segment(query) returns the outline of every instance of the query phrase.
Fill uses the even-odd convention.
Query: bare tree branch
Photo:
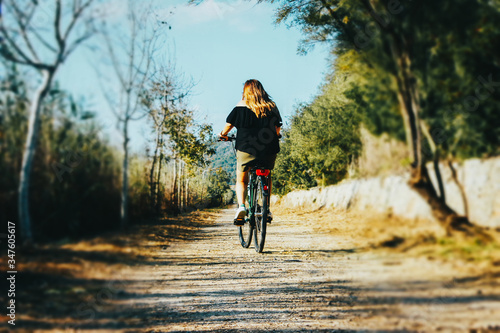
[[[58,52],[60,56],[64,51],[65,45],[65,41],[62,36],[61,31],[61,14],[62,10],[61,5],[61,0],[56,0],[56,6],[54,22],[54,28],[56,40],[59,48]]]
[[[113,44],[109,36],[108,32],[103,32],[103,36],[105,40],[105,45],[108,51],[109,55],[111,59],[111,63],[119,81],[122,88],[122,89],[126,89],[126,83],[125,79],[122,74],[118,58],[117,57],[114,50]]]
[[[29,27],[29,32],[34,35],[33,36],[37,38],[37,40],[49,50],[55,53],[57,53],[57,51],[56,47],[53,46],[41,36],[42,35],[38,33],[37,29],[34,29]]]
[[[40,60],[27,33],[27,29],[34,14],[36,10],[38,3],[34,3],[31,10],[26,14],[24,14],[14,1],[10,3],[17,17],[16,22],[19,28],[18,32],[19,31],[28,49],[32,55],[36,62],[40,62]]]
[[[67,40],[69,35],[73,28],[75,24],[78,20],[82,13],[84,11],[91,5],[94,0],[90,0],[86,1],[83,5],[80,5],[80,1],[78,0],[74,0],[73,13],[72,19],[69,24],[64,34],[64,39]]]
[[[2,45],[0,49],[1,54],[7,59],[13,62],[17,63],[31,66],[38,69],[43,68],[47,66],[32,59],[19,47],[10,35],[2,24],[0,27],[0,32],[3,36],[3,40],[1,42]],[[14,50],[15,54],[12,52]]]
[[[82,4],[80,0],[73,0],[73,9],[71,19],[66,28],[63,30],[62,23],[63,8],[61,0],[55,0],[55,6],[53,24],[53,35],[56,42],[56,47],[46,40],[36,29],[31,26],[31,22],[37,9],[40,8],[37,2],[30,3],[29,8],[22,8],[13,1],[9,1],[9,7],[11,11],[13,19],[17,26],[17,30],[9,29],[5,26],[4,21],[0,22],[0,33],[3,38],[0,45],[3,44],[0,50],[5,59],[17,63],[30,66],[39,69],[49,69],[55,67],[62,62],[80,45],[90,38],[95,32],[89,29],[79,37],[74,40],[68,48],[68,43],[70,34],[74,29],[76,23],[80,18],[83,12],[92,4],[94,0],[87,0]],[[33,39],[38,42],[56,55],[54,61],[47,62],[40,60],[40,55],[37,51]]]
[[[94,32],[87,32],[87,33],[83,35],[77,39],[68,47],[66,52],[62,55],[62,60],[64,61],[79,45],[83,43],[87,40],[92,37],[93,33]]]

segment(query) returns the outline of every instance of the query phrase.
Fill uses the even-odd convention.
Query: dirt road
[[[351,239],[356,236],[318,227],[326,218],[317,214],[276,214],[276,220],[270,225],[264,254],[257,254],[253,248],[244,249],[240,246],[235,227],[231,223],[233,210],[225,210],[220,213],[200,213],[192,215],[181,224],[138,227],[130,238],[103,238],[52,248],[38,249],[33,260],[25,266],[25,286],[19,298],[18,327],[27,331],[37,329],[51,331],[112,330],[132,332],[198,332],[265,331],[270,332],[325,331],[410,331],[479,332],[500,331],[500,289],[497,277],[484,279],[461,269],[453,262],[445,262],[421,256],[409,257],[402,253],[389,254],[378,251],[358,251]],[[349,222],[342,216],[326,211],[330,225]]]

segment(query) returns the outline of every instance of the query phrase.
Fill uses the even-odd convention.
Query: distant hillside
[[[215,144],[216,153],[211,157],[210,162],[210,168],[215,169],[221,168],[226,171],[231,175],[231,182],[233,185],[236,181],[236,159],[235,152],[231,143],[227,142],[219,142]]]

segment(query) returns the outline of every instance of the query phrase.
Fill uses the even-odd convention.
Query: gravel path
[[[264,253],[258,255],[253,248],[245,249],[240,246],[235,227],[231,225],[233,210],[224,210],[217,221],[204,227],[188,242],[178,242],[156,258],[154,280],[144,300],[144,306],[161,308],[166,315],[147,331],[277,331],[281,332],[350,330],[359,331],[468,331],[474,327],[484,331],[500,329],[500,302],[499,289],[492,286],[470,286],[471,278],[454,276],[454,269],[426,259],[408,259],[356,253],[341,236],[314,233],[314,220],[277,219],[269,228]]]
[[[252,247],[245,249],[240,246],[235,227],[230,224],[233,210],[226,210],[217,222],[203,229],[196,239],[191,242],[176,244],[157,260],[169,264],[157,268],[162,274],[161,282],[153,288],[151,292],[165,295],[154,300],[176,313],[173,322],[157,327],[174,331],[216,331],[236,329],[257,330],[286,330],[315,329],[319,327],[335,328],[345,326],[344,314],[332,310],[342,304],[351,303],[356,291],[349,281],[344,268],[354,256],[336,251],[333,239],[319,238],[303,227],[286,228],[278,221],[270,225],[264,253],[258,254]]]
[[[224,210],[219,213],[200,212],[190,215],[184,220],[170,219],[161,224],[137,227],[132,233],[104,236],[95,239],[53,247],[41,247],[26,257],[19,286],[17,329],[23,331],[79,332],[84,331],[157,332],[327,332],[338,331],[375,332],[500,332],[500,289],[499,276],[495,275],[488,279],[460,269],[460,262],[442,261],[424,256],[411,256],[395,251],[359,251],[359,244],[366,243],[359,230],[366,227],[357,219],[326,210],[305,214],[296,211],[286,215],[275,210],[276,220],[270,225],[264,254],[256,253],[253,247],[245,249],[240,246],[236,227],[232,225],[233,210]]]

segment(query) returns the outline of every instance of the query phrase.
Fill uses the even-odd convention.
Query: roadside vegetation
[[[107,7],[101,1],[74,1],[64,2],[56,1],[48,5],[30,1],[5,1],[1,2],[0,33],[0,185],[0,220],[16,222],[19,241],[30,243],[94,235],[109,230],[125,229],[131,225],[198,209],[222,206],[231,201],[230,176],[213,157],[216,150],[211,125],[196,120],[196,114],[188,104],[193,84],[171,66],[160,65],[157,56],[158,46],[166,37],[169,27],[163,23],[144,19],[151,8],[128,1],[124,6],[130,21],[125,30],[116,22],[104,23],[101,11]],[[103,105],[96,107],[93,101],[70,92],[56,79],[55,72],[64,70],[63,62],[85,45],[90,49],[91,62],[102,80],[101,87],[109,110],[103,110]],[[130,150],[130,125],[139,120],[149,123],[148,141],[140,152]],[[112,110],[116,124],[104,129],[102,115]],[[42,32],[37,29],[40,17],[51,19]]]
[[[500,155],[500,125],[497,111],[500,106],[500,64],[496,50],[500,48],[500,30],[496,23],[500,17],[499,7],[494,2],[466,0],[433,2],[385,1],[267,1],[281,4],[276,13],[276,22],[289,24],[301,28],[305,37],[299,49],[305,52],[316,43],[325,43],[331,47],[331,68],[320,93],[310,104],[299,106],[285,134],[284,153],[278,159],[276,173],[278,191],[282,194],[295,189],[334,184],[350,175],[371,173],[360,168],[361,142],[361,127],[376,136],[382,136],[405,143],[407,155],[396,162],[407,169],[411,177],[409,184],[424,199],[429,203],[435,218],[444,227],[450,230],[460,229],[473,234],[477,231],[466,216],[460,216],[447,204],[440,177],[440,161],[452,168],[452,162],[475,157],[486,158]],[[433,167],[438,179],[437,187],[430,181],[428,166]],[[372,167],[364,163],[361,168]]]
[[[215,145],[211,126],[198,119],[189,104],[189,95],[195,87],[171,66],[160,66],[154,61],[158,46],[170,28],[164,21],[150,27],[143,18],[148,9],[127,1],[130,27],[115,35],[116,27],[104,24],[96,11],[101,4],[98,0],[71,1],[73,8],[56,1],[54,7],[42,8],[53,19],[41,36],[36,28],[36,13],[42,10],[37,1],[2,1],[0,94],[0,219],[19,221],[20,236],[27,241],[75,236],[112,229],[126,228],[128,224],[196,209],[223,205],[232,201],[231,185],[234,181],[234,159],[230,145]],[[304,37],[298,51],[305,53],[318,42],[331,47],[330,65],[319,93],[311,102],[299,105],[283,134],[282,148],[274,173],[274,192],[281,195],[297,189],[334,184],[348,177],[407,172],[411,177],[409,185],[429,203],[436,219],[446,230],[465,230],[473,235],[477,231],[467,216],[460,216],[448,206],[440,179],[440,165],[453,166],[453,162],[475,157],[486,158],[500,155],[500,137],[500,64],[497,51],[500,47],[500,9],[496,2],[471,0],[447,1],[293,1],[261,0],[277,5],[276,23],[300,27]],[[118,84],[115,88],[103,90],[115,118],[120,144],[118,148],[99,123],[101,110],[79,96],[73,96],[56,80],[55,71],[83,45],[91,46],[97,69],[109,68],[112,76],[102,78]],[[150,125],[149,142],[140,154],[131,152],[129,126],[138,119],[147,119]],[[430,181],[428,167],[433,168],[438,180],[437,186]]]

